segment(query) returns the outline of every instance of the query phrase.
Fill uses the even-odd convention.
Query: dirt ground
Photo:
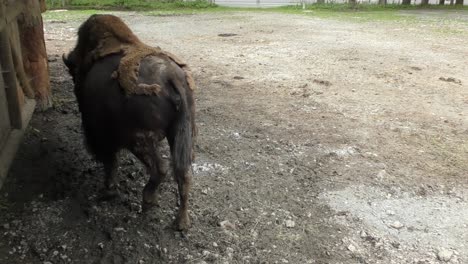
[[[55,107],[44,113],[36,113],[0,196],[0,263],[337,263],[468,263],[468,33],[467,12],[432,13],[411,11],[400,21],[346,21],[298,15],[263,12],[236,12],[173,16],[147,16],[135,13],[118,13],[143,40],[177,54],[192,66],[198,87],[196,95],[199,136],[196,148],[194,185],[191,194],[191,215],[194,225],[186,235],[174,231],[171,226],[176,212],[176,184],[169,179],[161,186],[161,206],[145,214],[140,209],[141,191],[147,177],[140,163],[127,152],[122,152],[119,176],[121,197],[114,201],[98,202],[96,198],[103,185],[103,170],[86,152],[83,145],[79,114],[72,90],[72,83],[59,56],[73,47],[77,27],[86,17],[68,21],[46,20],[46,39],[49,55]]]

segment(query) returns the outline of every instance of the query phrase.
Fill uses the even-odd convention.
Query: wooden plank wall
[[[0,73],[0,149],[2,149],[4,145],[11,130],[11,126],[9,117],[8,106],[5,91],[5,86],[2,73],[1,75]],[[2,72],[2,68],[0,64],[0,72]]]
[[[8,103],[8,109],[11,126],[13,128],[18,129],[22,128],[21,111],[21,105],[19,100],[17,80],[15,68],[13,62],[13,58],[11,50],[10,40],[11,30],[11,22],[0,32],[0,60],[3,71],[2,73],[4,81],[6,98]]]
[[[47,56],[45,47],[43,25],[41,13],[45,11],[45,0],[0,0],[0,189],[8,173],[8,168],[13,160],[25,130],[34,111],[37,101],[39,105],[38,109],[43,110],[51,106],[51,100]]]

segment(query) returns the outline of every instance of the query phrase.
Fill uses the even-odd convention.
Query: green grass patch
[[[211,4],[206,0],[187,1],[177,0],[150,1],[142,0],[68,0],[70,11],[66,12],[46,12],[44,16],[46,20],[69,20],[82,19],[94,13],[105,13],[101,10],[135,10],[142,11],[143,15],[159,16],[176,15],[181,15],[212,12],[233,12],[237,11],[246,12],[275,12],[291,14],[299,14],[316,17],[323,18],[357,22],[390,21],[395,21],[404,23],[425,20],[417,16],[417,10],[439,10],[442,12],[452,12],[449,10],[456,10],[462,12],[468,11],[468,7],[464,6],[442,6],[434,5],[426,6],[404,5],[396,5],[358,4],[354,5],[348,4],[316,4],[306,5],[304,10],[301,5],[270,8],[239,8],[223,7]],[[56,5],[60,0],[47,0],[47,2]],[[403,12],[415,10],[414,12]]]
[[[457,35],[468,35],[468,31],[466,30],[461,29],[457,29],[441,26],[443,27],[438,27],[432,28],[432,31],[440,35],[446,36]]]
[[[311,16],[342,20],[359,22],[382,21],[389,21],[412,22],[421,19],[416,16],[418,11],[433,11],[440,10],[441,12],[455,10],[463,12],[468,11],[468,7],[464,6],[444,6],[432,5],[428,6],[412,5],[399,5],[391,4],[387,5],[369,4],[359,4],[355,5],[349,4],[313,4],[309,5],[306,5],[304,9],[301,5],[295,6],[290,6],[278,8],[278,11],[289,13],[300,13]],[[411,11],[414,10],[414,14],[405,11]]]
[[[54,11],[54,10],[43,13],[43,19],[47,21],[65,21],[82,20],[94,14],[107,13],[109,13],[104,10],[100,10],[91,9],[87,10],[74,10],[58,11]]]
[[[423,5],[425,6],[417,5],[407,5],[389,4],[385,5],[373,4],[368,4],[364,3],[360,4],[349,4],[328,3],[324,4],[314,4],[306,5],[306,10],[324,10],[341,12],[372,11],[381,11],[404,10],[468,10],[468,6],[459,6],[451,5],[453,6],[446,5],[442,6],[436,5]],[[293,7],[302,9],[302,6],[297,6]]]
[[[216,5],[212,4],[205,0],[186,1],[180,0],[144,1],[146,0],[67,0],[65,6],[62,5],[61,0],[48,0],[46,1],[48,8],[53,9],[59,8],[88,9],[92,8],[95,9],[139,10],[163,10],[186,9],[202,9],[216,7]]]

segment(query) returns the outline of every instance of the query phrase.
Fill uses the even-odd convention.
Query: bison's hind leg
[[[189,229],[191,225],[191,223],[188,212],[189,204],[189,194],[191,186],[192,175],[191,164],[181,165],[174,156],[175,141],[176,139],[171,134],[168,138],[171,149],[171,154],[173,159],[172,166],[174,177],[177,183],[178,187],[178,193],[179,209],[175,224],[175,228],[181,231],[185,231]]]
[[[159,143],[162,138],[153,132],[137,133],[135,142],[131,148],[131,152],[145,165],[150,176],[149,180],[143,190],[142,209],[145,211],[157,204],[157,192],[158,187],[164,179],[167,173],[168,168],[160,153],[160,147]]]
[[[104,166],[105,178],[105,187],[101,194],[99,198],[101,200],[109,200],[114,198],[118,196],[117,186],[116,182],[116,178],[118,165],[117,153],[113,152],[105,155],[101,155],[98,159],[102,162]]]
[[[192,171],[189,169],[182,171],[174,171],[174,175],[176,179],[178,186],[178,190],[179,198],[180,202],[178,215],[175,223],[177,229],[183,231],[187,230],[191,225],[190,219],[188,214],[188,210],[189,204],[188,206],[189,193],[191,185]]]

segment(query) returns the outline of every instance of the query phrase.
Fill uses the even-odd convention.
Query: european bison
[[[193,145],[196,130],[194,120],[195,116],[193,94],[194,84],[189,68],[175,56],[156,47],[147,46],[138,39],[120,18],[110,15],[93,15],[79,27],[77,45],[63,60],[73,78],[74,90],[82,117],[82,122],[87,148],[104,165],[106,189],[109,194],[116,193],[115,178],[117,167],[117,153],[122,149],[128,149],[145,165],[150,175],[150,179],[143,189],[142,209],[146,209],[156,202],[156,190],[168,171],[158,151],[161,140],[167,138],[171,150],[173,175],[178,184],[180,204],[176,225],[178,230],[187,230],[190,225],[188,214],[188,200],[191,178],[191,167],[193,156]]]

